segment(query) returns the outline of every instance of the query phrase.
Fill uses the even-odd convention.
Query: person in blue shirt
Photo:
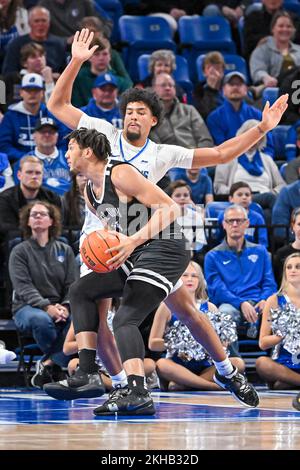
[[[228,313],[239,326],[248,323],[255,323],[258,319],[258,312],[263,311],[265,300],[278,289],[273,274],[270,255],[264,246],[251,243],[245,239],[245,233],[250,224],[247,211],[241,206],[235,204],[225,209],[223,225],[226,235],[224,241],[206,254],[204,264],[209,296],[214,304],[218,306],[220,311]],[[231,345],[232,350],[237,354],[238,343]]]
[[[186,182],[191,189],[191,198],[195,204],[206,204],[214,200],[213,194],[213,190],[212,181],[208,173],[206,168],[200,169],[191,169],[187,170],[177,168],[179,169],[173,169],[169,171],[169,175],[173,181],[182,180]]]
[[[93,98],[91,98],[87,105],[81,108],[83,112],[92,117],[103,119],[109,122],[119,129],[123,129],[123,120],[120,113],[118,105],[118,85],[116,77],[112,74],[107,72],[98,76],[95,80],[93,85],[92,92]]]
[[[43,117],[53,117],[43,102],[44,96],[44,87],[43,78],[39,75],[35,73],[29,73],[24,75],[21,84],[20,95],[23,100],[10,106],[5,114],[0,126],[0,152],[6,153],[11,163],[12,163],[29,153],[33,152],[35,145],[33,136],[34,130],[37,120]],[[57,120],[56,122],[59,128],[59,140],[66,134],[68,129],[63,124],[59,124]]]
[[[300,139],[300,120],[298,120],[290,127],[287,134],[285,146],[285,150],[286,160],[289,162],[295,159],[299,156],[299,147],[298,142]]]
[[[284,225],[285,227],[274,228],[273,233],[274,236],[279,243],[287,242],[292,238],[292,234],[289,230],[292,211],[300,206],[300,180],[296,181],[282,188],[276,200],[272,213],[272,225]]]
[[[58,136],[58,126],[54,119],[47,117],[43,117],[37,120],[33,134],[35,145],[34,151],[29,154],[41,159],[44,167],[43,176],[43,187],[52,191],[61,196],[70,189],[72,179],[69,167],[65,157],[65,150],[57,148]],[[19,181],[17,175],[19,168],[20,161],[17,161],[14,166],[14,177],[17,185]]]
[[[262,225],[266,224],[264,217],[257,211],[251,208],[252,196],[251,188],[247,183],[243,182],[236,182],[231,185],[229,195],[229,202],[233,204],[237,204],[243,207],[247,211],[249,220],[249,225],[252,227],[248,227],[245,231],[245,239],[249,241],[254,243],[258,243],[268,248],[268,234],[266,228],[257,228],[256,226]],[[225,235],[223,228],[224,212],[219,214],[218,221],[220,228],[220,232],[219,237],[220,241]]]
[[[220,145],[227,140],[234,137],[236,133],[243,123],[250,119],[254,119],[261,120],[262,112],[253,106],[246,103],[245,99],[248,91],[246,77],[241,73],[236,70],[225,75],[223,82],[223,87],[224,103],[209,114],[206,121],[207,126],[216,145]],[[274,159],[274,148],[272,134],[268,132],[267,137],[267,145],[264,151]]]

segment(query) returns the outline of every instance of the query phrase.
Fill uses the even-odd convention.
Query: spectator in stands
[[[1,237],[5,237],[9,232],[13,232],[9,235],[12,237],[19,235],[19,210],[29,202],[35,200],[39,200],[46,201],[60,207],[61,204],[59,196],[53,192],[42,187],[43,171],[43,162],[35,156],[24,156],[20,162],[20,168],[18,172],[18,176],[20,183],[4,191],[0,195],[0,233]]]
[[[282,279],[283,271],[283,266],[285,261],[287,257],[293,253],[300,253],[300,208],[298,207],[293,210],[292,212],[290,224],[291,231],[294,236],[294,241],[290,243],[279,248],[274,255],[273,264],[273,269],[275,277],[278,287],[279,287]]]
[[[81,20],[87,16],[98,16],[97,10],[90,0],[39,0],[39,5],[45,7],[50,13],[50,33],[60,37],[64,37],[70,45],[72,43],[74,33],[81,28]],[[112,22],[107,20],[103,17],[101,17],[101,21],[106,30],[108,35],[110,34],[112,27]]]
[[[154,78],[153,89],[161,99],[163,104],[165,115],[159,127],[152,130],[150,134],[150,138],[157,143],[180,145],[190,148],[199,147],[211,147],[213,143],[206,125],[197,110],[191,105],[180,103],[176,96],[175,81],[169,74],[161,73]]]
[[[300,252],[289,255],[285,260],[281,285],[279,291],[267,299],[263,312],[259,341],[259,345],[262,350],[268,350],[272,348],[272,353],[271,357],[262,356],[256,360],[256,369],[259,375],[267,384],[269,388],[277,390],[284,389],[292,389],[300,387],[300,365],[297,353],[293,354],[289,351],[297,346],[299,332],[294,319],[292,328],[288,323],[289,321],[287,315],[293,315],[289,308],[298,310],[300,303],[299,290],[300,292]],[[278,326],[273,330],[274,319],[273,314],[274,311],[281,312],[282,320],[287,323],[281,332],[286,331],[286,335],[280,333]],[[291,341],[291,332],[295,339]]]
[[[74,82],[72,97],[72,104],[77,107],[81,107],[86,105],[92,96],[92,92],[93,84],[98,75],[106,73],[112,73],[116,78],[120,94],[121,93],[132,86],[133,84],[128,74],[124,76],[117,75],[116,71],[112,68],[110,63],[111,59],[111,47],[109,41],[104,38],[101,39],[97,37],[93,39],[91,46],[98,46],[91,58],[89,60],[90,67],[84,66],[81,69]]]
[[[92,90],[92,97],[87,105],[80,109],[89,116],[103,119],[112,124],[119,129],[123,129],[123,120],[121,116],[118,104],[118,86],[116,77],[110,73],[105,73],[100,75],[95,79]]]
[[[157,370],[162,384],[166,384],[166,388],[173,391],[184,390],[221,390],[219,386],[215,383],[213,379],[215,368],[209,360],[209,356],[199,361],[194,358],[186,358],[182,357],[183,344],[180,329],[178,332],[178,342],[180,349],[172,354],[168,352],[166,358],[159,359],[156,364]],[[207,315],[208,312],[214,312],[218,310],[215,305],[208,301],[206,290],[206,283],[200,266],[194,262],[190,262],[181,279],[192,297],[195,305],[200,315]],[[155,315],[154,320],[149,339],[149,348],[155,351],[166,351],[167,347],[165,335],[168,328],[175,328],[174,323],[179,320],[176,317],[176,312],[171,312],[162,302]],[[245,366],[244,361],[240,358],[233,358],[232,363],[238,368],[240,372],[244,372]],[[191,349],[187,343],[186,348]]]
[[[51,67],[47,66],[46,61],[46,53],[44,47],[40,44],[32,42],[21,47],[20,54],[20,61],[22,68],[20,71],[8,73],[4,77],[6,88],[6,105],[8,106],[13,103],[20,101],[20,89],[23,76],[28,73],[35,73],[42,76],[45,84],[45,102],[47,102],[54,87],[54,79],[57,74],[53,74]]]
[[[25,154],[32,152],[35,146],[33,135],[34,130],[37,120],[43,117],[50,117],[51,115],[43,102],[44,94],[44,85],[42,77],[37,74],[25,74],[22,79],[20,94],[23,100],[10,106],[3,119],[0,125],[0,151],[6,152],[11,163],[19,159]],[[66,132],[67,128],[56,121],[59,127],[60,139]]]
[[[177,174],[175,180],[181,179],[184,180],[191,190],[191,198],[195,204],[200,204],[205,205],[214,200],[213,193],[212,181],[206,170],[207,169],[191,169],[187,170],[181,169],[177,169],[175,175]]]
[[[0,65],[0,69],[2,68],[2,64],[5,53],[6,48],[9,42],[16,37],[24,35],[29,32],[28,17],[28,13],[25,8],[21,7],[21,0],[0,0]]]
[[[166,190],[167,194],[181,207],[181,216],[177,218],[177,222],[182,226],[185,236],[189,244],[189,250],[198,252],[207,244],[204,231],[204,211],[202,207],[196,205],[192,198],[192,194],[191,189],[187,183],[183,180],[176,180],[171,183]]]
[[[50,20],[50,14],[47,9],[39,6],[35,6],[29,12],[29,19],[30,33],[16,38],[11,41],[8,46],[3,65],[2,72],[4,74],[11,72],[19,71],[21,67],[20,60],[20,53],[21,47],[30,42],[36,42],[44,46],[46,52],[47,64],[52,68],[54,72],[60,72],[65,67],[66,61],[66,47],[65,42],[62,38],[49,34]]]
[[[44,354],[41,360],[37,362],[36,373],[33,377],[31,382],[33,386],[42,388],[45,383],[52,381],[53,365],[66,366],[70,360],[63,352],[63,343],[70,325],[70,311],[68,295],[69,286],[79,278],[79,272],[71,247],[58,240],[60,233],[60,213],[57,207],[41,200],[29,203],[20,211],[20,224],[25,240],[16,246],[11,252],[9,262],[9,272],[14,291],[12,306],[13,317],[17,328],[22,332],[30,333]]]
[[[262,112],[253,106],[246,103],[245,99],[247,95],[247,86],[246,77],[241,73],[236,70],[225,75],[223,82],[223,92],[225,100],[223,104],[210,113],[206,120],[208,128],[216,145],[218,145],[235,136],[238,130],[244,122],[250,119],[255,119],[260,120],[262,116]],[[273,157],[274,153],[273,141],[271,133],[268,133],[267,138],[267,144],[265,148],[265,153]]]
[[[225,67],[225,62],[222,54],[217,51],[213,51],[206,54],[202,64],[203,74],[207,80],[203,83],[199,82],[195,87],[194,92],[194,103],[196,108],[204,119],[215,109],[219,106],[223,104],[224,100],[222,89]]]
[[[292,211],[300,206],[300,178],[297,181],[282,188],[276,200],[272,213],[272,225],[284,225],[288,229],[290,225],[290,222]],[[279,243],[283,243],[290,239],[291,234],[283,227],[282,228],[278,227],[273,232],[275,237]]]
[[[274,15],[282,10],[283,4],[283,0],[262,0],[262,8],[253,10],[251,13],[245,15],[244,24],[244,30],[245,54],[247,59],[249,59],[251,53],[260,43],[260,41],[268,37],[271,30],[270,26]],[[295,43],[299,44],[300,33],[299,26],[299,19],[296,15],[292,14],[296,29]]]
[[[264,135],[261,140],[256,144],[245,154],[227,164],[217,165],[215,173],[214,184],[214,188],[215,194],[228,194],[231,185],[236,182],[240,181],[244,181],[250,185],[253,195],[253,200],[261,205],[265,212],[267,222],[271,223],[271,212],[276,200],[277,195],[285,184],[276,164],[262,149],[266,149],[267,139]],[[235,135],[240,135],[256,125],[259,120],[251,119],[243,123]]]
[[[166,73],[170,75],[173,73],[176,68],[176,59],[175,55],[173,51],[161,49],[155,51],[150,55],[149,62],[148,66],[149,74],[146,78],[138,82],[135,86],[141,88],[151,87],[156,76],[161,73]],[[179,84],[175,82],[176,95],[179,101],[183,102],[187,101],[185,92]]]
[[[0,153],[0,192],[2,192],[14,185],[14,182],[12,169],[8,159],[7,154],[3,153]]]
[[[262,312],[266,299],[276,291],[276,285],[272,269],[270,256],[265,247],[261,245],[257,245],[245,240],[245,232],[249,225],[248,213],[244,208],[238,205],[231,205],[225,211],[223,225],[226,235],[222,243],[207,253],[204,260],[205,272],[205,277],[207,281],[209,298],[218,306],[220,311],[224,312],[231,316],[238,326],[248,327],[250,323],[255,323],[258,319],[258,312]],[[238,356],[238,343],[233,343],[230,349]]]
[[[254,84],[262,83],[267,87],[277,87],[281,80],[283,75],[293,67],[300,65],[300,46],[292,42],[295,30],[292,18],[288,12],[283,11],[275,14],[271,23],[271,30],[272,36],[269,36],[264,42],[259,44],[253,51],[251,55],[249,64],[251,77]]]
[[[102,39],[104,38],[109,39],[105,28],[99,17],[91,16],[87,16],[81,21],[81,25],[79,29],[80,30],[84,28],[89,29],[90,32],[94,32],[94,38]],[[111,51],[111,59],[110,63],[111,69],[115,72],[117,76],[126,77],[131,80],[129,75],[125,67],[124,63],[120,54],[115,48],[111,48],[110,53]],[[82,67],[89,66],[89,62],[85,62]]]
[[[255,227],[261,225],[266,225],[264,217],[254,209],[251,208],[252,194],[250,185],[244,182],[240,181],[231,185],[229,192],[229,203],[236,204],[242,206],[247,212],[250,226],[245,230],[245,239],[249,241],[254,243],[258,243],[263,246],[268,247],[268,234],[266,228],[261,228]],[[224,212],[221,212],[218,218],[218,222],[221,230],[220,233],[220,237],[224,237],[223,223],[224,217]]]
[[[298,121],[294,123],[294,125],[289,128],[286,140],[285,147],[286,161],[291,162],[296,159],[299,155],[300,151],[299,152],[300,144],[300,118]]]

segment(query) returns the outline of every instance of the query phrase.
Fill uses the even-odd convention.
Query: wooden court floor
[[[271,392],[264,389],[260,391],[261,402],[258,409],[243,408],[226,392],[204,392],[166,393],[154,392],[153,396],[157,406],[156,417],[116,417],[95,418],[92,411],[103,399],[78,400],[71,402],[57,401],[40,392],[17,389],[0,389],[0,450],[160,450],[300,450],[300,412],[293,410],[291,403],[295,392]]]

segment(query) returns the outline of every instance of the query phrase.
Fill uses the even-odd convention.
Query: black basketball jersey
[[[129,202],[125,203],[120,200],[112,182],[111,177],[112,171],[114,167],[122,164],[128,165],[128,163],[122,162],[110,158],[105,168],[103,185],[101,198],[97,199],[94,193],[91,180],[87,181],[86,192],[89,202],[96,212],[104,227],[123,233],[125,235],[130,236],[134,234],[146,224],[151,216],[151,210],[134,198]],[[176,233],[176,239],[181,232],[179,225],[176,222],[171,224],[167,230],[171,237]],[[156,238],[160,238],[160,233]]]

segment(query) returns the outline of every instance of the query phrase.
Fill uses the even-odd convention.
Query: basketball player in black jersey
[[[99,319],[96,303],[97,299],[112,297],[122,297],[121,304],[114,317],[113,328],[118,348],[128,380],[128,387],[113,392],[107,401],[94,410],[95,415],[128,414],[154,414],[155,410],[152,398],[146,387],[143,367],[144,345],[138,326],[164,299],[169,306],[175,307],[171,299],[168,303],[168,295],[173,292],[169,299],[176,294],[176,286],[181,287],[179,280],[189,262],[189,252],[186,248],[186,242],[176,221],[180,211],[178,206],[159,188],[151,183],[131,165],[110,159],[110,145],[105,135],[96,131],[81,128],[71,133],[68,150],[66,156],[71,170],[85,175],[88,179],[85,196],[88,205],[108,227],[113,226],[120,233],[121,243],[109,251],[119,252],[106,263],[114,270],[105,274],[92,273],[85,276],[71,286],[70,293],[70,300],[76,335],[83,331],[97,332]],[[227,359],[231,366],[231,373],[226,377],[216,373],[216,382],[230,390],[239,401],[248,406],[257,407],[259,400],[256,391]],[[176,314],[190,329],[196,339],[200,339],[200,332],[203,328],[203,321],[197,309],[193,305],[188,294],[184,289],[182,297],[182,307],[176,310]],[[130,227],[140,225],[140,219],[135,219],[135,213],[144,212],[144,206],[150,208],[153,214],[142,228],[129,233]],[[79,351],[80,365],[95,359],[93,351]],[[85,379],[80,368],[75,376],[68,379],[68,386],[72,387],[72,382],[79,386],[81,376]],[[138,203],[144,205],[133,210],[133,205]]]

